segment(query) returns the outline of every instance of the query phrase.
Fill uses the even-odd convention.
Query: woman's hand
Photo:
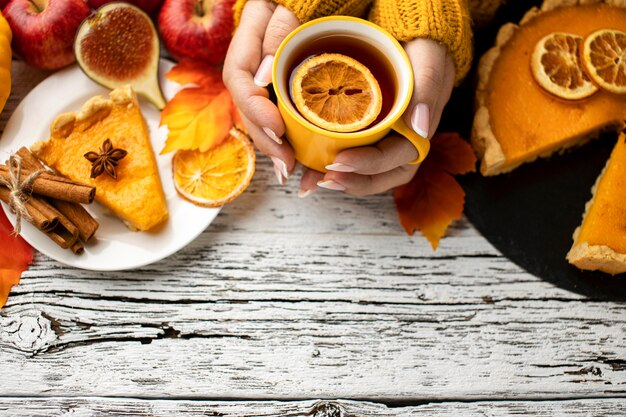
[[[416,173],[418,166],[407,164],[417,158],[417,151],[409,141],[396,133],[393,133],[373,146],[349,149],[338,154],[331,165],[326,168],[330,171],[325,174],[311,170],[305,170],[302,178],[300,196],[305,196],[319,187],[345,192],[355,195],[367,195],[380,193],[409,182]],[[436,131],[442,112],[450,97],[455,77],[454,63],[448,54],[445,46],[428,39],[415,39],[404,46],[413,67],[415,86],[410,104],[403,116],[408,125],[419,134],[428,138]]]
[[[295,163],[293,151],[287,142],[281,139],[285,131],[285,126],[277,108],[268,98],[267,86],[271,83],[271,73],[273,57],[283,39],[300,24],[295,15],[286,8],[264,0],[251,0],[246,3],[243,11],[240,24],[229,47],[224,66],[223,79],[241,113],[244,122],[257,148],[272,159],[278,181],[283,184],[294,169]]]

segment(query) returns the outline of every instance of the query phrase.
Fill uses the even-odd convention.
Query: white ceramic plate
[[[171,171],[172,154],[158,155],[164,145],[167,133],[167,127],[159,127],[160,113],[151,103],[140,97],[140,105],[149,128],[169,211],[169,219],[165,225],[152,232],[132,232],[118,219],[109,214],[97,203],[85,206],[100,224],[95,241],[86,245],[83,255],[75,255],[69,250],[62,249],[27,222],[23,222],[22,235],[26,241],[42,253],[64,264],[84,269],[107,271],[132,269],[158,261],[180,250],[198,236],[213,220],[221,210],[195,206],[178,196],[174,187]],[[23,146],[30,146],[35,142],[49,137],[49,127],[54,118],[60,113],[79,110],[85,101],[98,94],[108,96],[109,90],[95,83],[85,76],[78,66],[74,65],[50,76],[33,89],[18,106],[8,122],[0,141],[0,162],[4,163],[11,153]],[[182,87],[165,79],[163,75],[174,65],[162,59],[160,67],[161,85],[166,99],[170,99]],[[3,208],[12,223],[16,220],[6,205],[2,203]]]

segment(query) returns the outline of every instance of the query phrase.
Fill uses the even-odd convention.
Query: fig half
[[[93,15],[83,21],[77,32],[74,44],[74,49],[78,64],[88,77],[105,87],[113,89],[129,84],[139,94],[144,96],[159,109],[163,109],[166,103],[159,85],[158,74],[160,47],[158,35],[149,16],[138,8],[127,3],[116,2],[107,4],[97,9]]]

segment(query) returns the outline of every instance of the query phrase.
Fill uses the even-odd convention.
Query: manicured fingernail
[[[289,178],[289,174],[287,168],[286,163],[279,158],[277,157],[271,157],[272,160],[276,168],[277,166],[278,168],[281,173],[285,178]]]
[[[298,197],[302,199],[307,197],[315,191],[312,189],[308,189],[310,190],[299,190],[298,195]]]
[[[423,103],[418,103],[414,108],[411,117],[411,122],[413,130],[421,136],[425,138],[430,137],[428,136],[430,125],[430,114],[428,105]]]
[[[286,181],[286,179],[282,174],[278,166],[275,165],[274,167],[274,171],[278,182],[281,186],[285,185]]]
[[[289,176],[286,165],[282,160],[276,157],[271,157],[272,160],[274,164],[274,169],[278,182],[280,185],[284,185],[286,181],[286,180]]]
[[[330,171],[343,172],[352,173],[350,172],[354,172],[357,170],[353,167],[340,163],[335,163],[333,164],[327,165],[325,168]]]
[[[338,191],[342,191],[346,190],[346,187],[334,181],[330,180],[325,180],[327,181],[321,181],[317,183],[318,186],[326,189]]]
[[[263,87],[267,87],[271,83],[272,79],[272,68],[274,57],[275,56],[269,55],[264,57],[254,77],[254,82],[256,86]]]
[[[274,141],[279,144],[281,144],[283,143],[282,139],[278,137],[272,129],[266,127],[262,128],[262,129],[268,137],[269,137]]]

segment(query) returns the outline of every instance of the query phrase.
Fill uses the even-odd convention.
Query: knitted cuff
[[[472,44],[471,21],[467,5],[465,0],[376,0],[370,12],[370,20],[389,31],[398,41],[409,41],[419,37],[432,39],[446,46],[455,64],[456,70],[456,84],[467,74],[471,66],[472,54]]]
[[[362,17],[373,0],[276,0],[275,2],[291,10],[302,23],[318,18],[333,15],[344,15]],[[238,26],[241,14],[247,0],[236,0],[233,9],[234,11],[235,25]]]

